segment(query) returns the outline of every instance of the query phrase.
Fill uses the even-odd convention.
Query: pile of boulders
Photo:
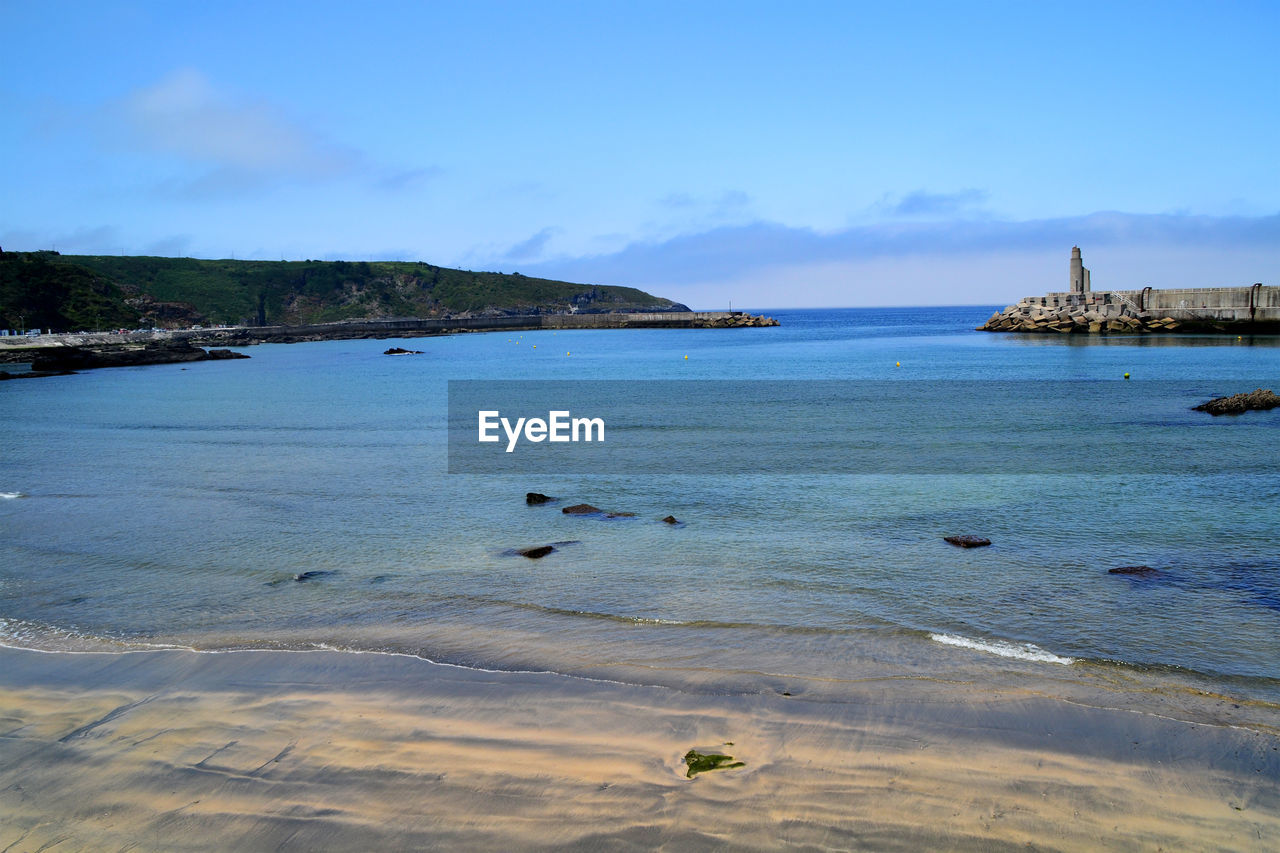
[[[1172,318],[1144,312],[1135,312],[1130,306],[1123,304],[1045,306],[1026,299],[992,315],[978,330],[1000,332],[1122,334],[1133,334],[1178,330],[1182,324]]]
[[[1263,389],[1259,388],[1253,392],[1242,393],[1226,397],[1217,398],[1192,408],[1196,411],[1203,411],[1213,415],[1232,414],[1238,414],[1252,410],[1266,411],[1280,406],[1280,396],[1269,389]]]
[[[694,322],[694,327],[699,328],[761,327],[778,326],[778,321],[773,318],[760,315],[751,315],[744,313],[734,313],[726,315],[709,318],[698,317]]]

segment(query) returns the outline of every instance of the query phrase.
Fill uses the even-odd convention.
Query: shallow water
[[[1209,397],[1280,384],[1280,342],[1275,338],[1035,338],[972,332],[992,308],[777,311],[780,328],[729,330],[614,330],[470,334],[406,341],[351,341],[248,347],[249,361],[127,368],[0,385],[0,628],[7,644],[54,649],[175,645],[209,648],[326,647],[408,652],[444,662],[499,669],[533,669],[722,689],[838,689],[839,683],[905,675],[976,680],[1034,674],[1086,679],[1101,671],[1169,671],[1202,687],[1273,701],[1280,699],[1280,478],[1266,449],[1280,447],[1280,410],[1216,420],[1186,410]],[[927,390],[949,381],[1023,386],[1028,408],[1062,387],[1129,387],[1139,414],[1117,421],[1103,395],[1074,394],[1049,416],[1083,451],[1079,470],[1036,473],[1036,466],[973,465],[960,473],[824,473],[820,463],[797,473],[749,474],[682,468],[661,474],[591,473],[489,476],[447,473],[447,383],[450,379],[892,381]],[[525,507],[530,489],[637,515],[633,518],[570,517],[554,506]],[[1185,473],[1198,450],[1215,441],[1247,448],[1215,469]],[[968,436],[980,448],[1020,410],[1015,397],[990,416],[991,433]],[[990,548],[960,550],[941,541],[956,532],[992,538]],[[511,555],[510,548],[569,541],[540,561]],[[1109,575],[1108,568],[1141,564],[1160,570],[1153,578]],[[425,351],[420,356],[383,357],[396,343]],[[939,424],[949,424],[947,400],[929,400]],[[1128,454],[1086,454],[1096,447],[1125,447]],[[713,424],[732,443],[736,423]]]

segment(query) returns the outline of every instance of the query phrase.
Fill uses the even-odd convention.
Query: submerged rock
[[[311,570],[294,575],[293,580],[297,582],[304,582],[333,574],[333,571],[319,570]]]
[[[534,559],[539,559],[557,550],[551,545],[544,545],[534,547],[516,550],[518,554],[527,558]]]
[[[1268,410],[1280,406],[1280,397],[1268,389],[1259,388],[1253,392],[1238,394],[1226,397],[1216,398],[1193,408],[1194,411],[1203,411],[1213,415],[1238,414],[1251,410]]]
[[[991,540],[981,537],[969,535],[959,535],[943,537],[945,541],[954,546],[964,548],[970,548],[991,546]]]
[[[579,515],[600,515],[606,518],[628,518],[635,517],[635,513],[631,512],[624,512],[606,511],[592,505],[583,503],[563,508],[562,512],[566,514]]]
[[[669,515],[660,520],[669,525],[675,525],[680,523],[673,515]]]
[[[1159,574],[1159,570],[1149,566],[1141,565],[1137,566],[1125,566],[1113,568],[1108,570],[1108,574],[1138,576],[1149,576]]]
[[[558,498],[535,492],[528,492],[526,495],[526,505],[538,505],[556,501]]]

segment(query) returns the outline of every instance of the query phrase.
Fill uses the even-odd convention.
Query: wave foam
[[[0,492],[0,499],[5,499],[10,500],[25,497],[24,493],[18,492]]]
[[[152,643],[147,641],[115,639],[82,632],[72,629],[56,628],[20,619],[0,617],[0,648],[8,648],[39,652],[64,653],[89,653],[180,649],[185,647],[162,643]]]
[[[1060,656],[1030,643],[1017,643],[995,640],[978,640],[956,635],[931,633],[929,638],[941,644],[972,649],[999,656],[1037,662],[1071,665],[1076,662],[1075,658]]]

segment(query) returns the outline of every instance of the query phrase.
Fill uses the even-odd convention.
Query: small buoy
[[[536,345],[532,345],[532,348],[536,348]]]
[[[902,366],[901,365],[900,362],[895,362],[895,366],[898,367]]]
[[[684,355],[684,360],[688,360],[688,356],[686,355]]]
[[[566,354],[566,356],[569,356],[570,354],[571,353],[567,351]]]
[[[1126,372],[1125,374],[1124,372],[1124,379],[1128,380],[1130,377],[1130,373]]]

